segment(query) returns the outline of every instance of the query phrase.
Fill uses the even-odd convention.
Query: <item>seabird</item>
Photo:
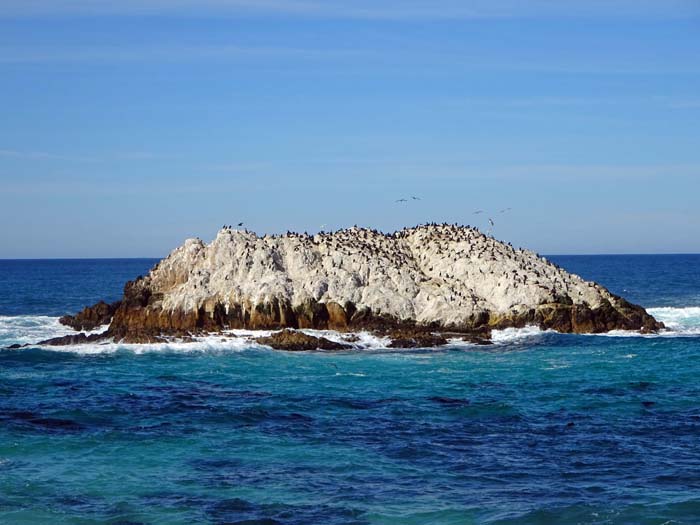
[[[399,199],[398,199],[394,202],[398,203],[407,202],[407,199],[403,198]]]
[[[242,222],[240,222],[236,225],[239,227],[243,226],[245,224]]]
[[[513,209],[509,207],[501,210],[500,209],[500,213],[504,213]]]
[[[476,210],[478,211],[474,211],[473,214],[479,214],[483,213],[483,210]]]
[[[421,200],[420,198],[415,196],[411,196],[411,199],[414,200]]]
[[[492,227],[495,226],[494,221],[490,218],[488,219],[489,223]]]

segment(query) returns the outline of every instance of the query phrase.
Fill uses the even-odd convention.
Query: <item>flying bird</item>
[[[474,211],[473,214],[479,214],[483,213],[483,210],[476,210],[478,211]]]
[[[503,208],[505,209],[500,210],[500,213],[504,213],[513,209],[509,207],[507,208]]]
[[[399,199],[398,199],[394,202],[398,203],[407,202],[407,199],[403,198]]]
[[[496,225],[495,224],[494,221],[490,218],[488,220],[489,223],[492,227]]]
[[[236,225],[239,227],[243,226],[244,224],[244,222],[240,222]]]
[[[412,201],[413,200],[417,200],[418,201],[422,199],[420,198],[415,196],[411,196]]]

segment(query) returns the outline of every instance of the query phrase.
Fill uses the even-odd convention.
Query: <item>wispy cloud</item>
[[[637,63],[610,58],[605,61],[584,57],[564,61],[556,57],[546,57],[539,60],[501,56],[486,58],[469,54],[417,52],[405,55],[392,48],[340,49],[334,48],[256,47],[222,44],[182,45],[175,44],[138,45],[42,46],[0,46],[0,64],[85,63],[185,63],[202,61],[240,63],[259,68],[292,64],[324,65],[325,71],[343,75],[357,70],[344,68],[346,64],[356,65],[366,72],[376,70],[378,74],[402,74],[408,71],[426,74],[449,74],[458,68],[462,70],[491,72],[536,73],[559,75],[650,75],[667,74],[691,75],[700,74],[700,66],[692,61],[665,61],[647,58]],[[537,105],[544,102],[550,105],[587,104],[591,101],[563,99],[521,101],[521,105]]]
[[[30,151],[6,149],[0,149],[0,158],[7,158],[25,160],[48,160],[53,161],[57,160],[61,161],[78,162],[94,162],[99,160],[93,157],[79,156],[63,155],[40,151]]]
[[[584,164],[580,165],[568,164],[525,164],[521,165],[482,167],[477,170],[484,176],[490,178],[501,178],[505,179],[522,178],[529,180],[550,180],[556,182],[569,180],[580,181],[620,179],[637,182],[643,179],[665,179],[677,177],[690,177],[694,178],[700,176],[700,164]]]
[[[180,13],[200,15],[212,13],[230,15],[287,15],[334,18],[379,19],[397,20],[406,19],[454,19],[513,17],[581,17],[598,16],[609,17],[624,16],[675,17],[696,16],[700,10],[696,0],[527,0],[431,0],[255,0],[121,0],[117,2],[94,0],[4,0],[0,5],[0,16],[75,15],[99,16],[120,15],[176,14]]]
[[[30,162],[35,161],[57,161],[69,163],[110,163],[123,161],[128,162],[163,161],[181,161],[183,157],[172,154],[166,154],[144,151],[107,152],[102,154],[90,155],[84,155],[68,153],[60,153],[41,151],[20,150],[14,149],[4,149],[0,148],[0,159],[11,159]]]
[[[15,64],[58,62],[177,62],[203,60],[233,60],[262,59],[303,60],[308,61],[357,56],[362,53],[350,50],[255,47],[247,47],[231,45],[202,45],[184,46],[180,45],[108,46],[64,47],[0,47],[0,63]]]

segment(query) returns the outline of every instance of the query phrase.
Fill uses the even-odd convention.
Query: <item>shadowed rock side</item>
[[[373,230],[355,228],[310,236],[303,234],[258,237],[255,233],[224,228],[210,244],[191,238],[155,266],[148,275],[126,284],[122,301],[117,304],[106,336],[127,342],[150,342],[162,336],[236,328],[257,329],[307,328],[347,331],[367,330],[384,334],[399,331],[418,333],[446,332],[488,337],[491,329],[532,325],[569,333],[599,333],[617,329],[655,331],[664,327],[639,306],[633,305],[602,287],[567,272],[530,251],[510,247],[469,227],[429,224],[386,235]]]
[[[75,315],[68,315],[62,316],[59,320],[60,323],[73,328],[78,331],[91,331],[98,327],[110,323],[114,313],[120,305],[120,301],[110,304],[108,304],[103,301],[100,301],[94,305],[85,307],[82,311]]]

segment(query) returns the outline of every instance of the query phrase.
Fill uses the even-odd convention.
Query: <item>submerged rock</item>
[[[294,330],[286,329],[266,337],[261,337],[254,339],[257,343],[272,347],[274,349],[292,351],[296,351],[315,350],[319,349],[326,350],[340,350],[352,348],[350,345],[335,342],[322,337],[316,337]]]
[[[146,275],[126,284],[122,301],[116,305],[108,334],[117,341],[150,342],[161,337],[241,328],[256,329],[307,328],[381,332],[412,331],[405,342],[422,346],[442,341],[435,335],[419,343],[415,334],[451,332],[479,341],[488,338],[489,330],[532,325],[561,332],[596,333],[618,329],[654,331],[664,327],[639,306],[633,305],[599,285],[569,273],[530,251],[514,248],[468,227],[430,224],[386,234],[373,230],[354,228],[311,236],[302,233],[260,237],[251,232],[223,228],[210,244],[191,238],[160,262]],[[108,311],[99,305],[71,319],[104,319]]]
[[[41,341],[37,344],[41,345],[56,346],[63,346],[84,344],[104,341],[107,339],[106,334],[108,332],[101,332],[103,333],[86,335],[85,333],[73,334],[49,339]]]

